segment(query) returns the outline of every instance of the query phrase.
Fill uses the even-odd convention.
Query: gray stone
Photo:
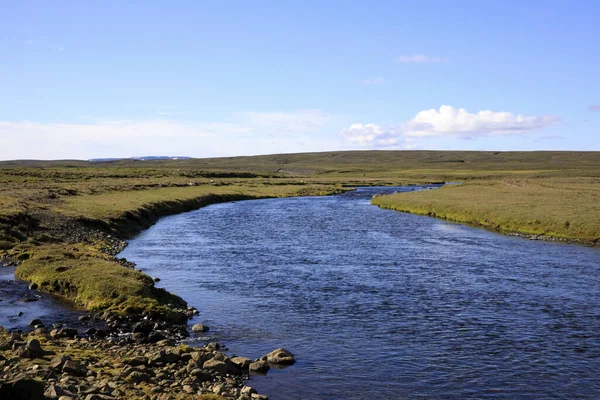
[[[225,362],[217,360],[213,358],[207,361],[203,364],[203,369],[207,369],[223,374],[227,373],[229,369],[227,364]]]
[[[290,365],[295,363],[295,359],[293,354],[287,350],[283,348],[279,348],[266,355],[268,362],[273,364]]]
[[[127,380],[138,383],[139,382],[150,382],[151,380],[151,376],[145,373],[144,373],[137,371],[132,371],[127,378]]]
[[[209,327],[203,324],[199,323],[196,324],[192,326],[192,331],[196,333],[200,333],[209,331]]]
[[[61,396],[65,394],[65,391],[59,387],[53,384],[51,384],[46,390],[44,393],[44,396],[53,399],[57,399]]]
[[[244,395],[250,395],[254,393],[257,393],[255,389],[249,386],[244,386],[241,390],[241,394]]]
[[[233,357],[232,359],[231,357],[231,362],[241,369],[246,370],[248,369],[252,361],[248,358],[244,357]]]
[[[259,373],[266,373],[270,368],[270,367],[267,361],[263,360],[257,360],[259,361],[252,362],[249,366],[249,371]]]

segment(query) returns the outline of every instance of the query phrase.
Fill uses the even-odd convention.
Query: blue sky
[[[32,158],[55,159],[154,155],[223,156],[353,149],[575,150],[600,150],[600,2],[594,1],[278,1],[25,1],[0,1],[0,159]]]

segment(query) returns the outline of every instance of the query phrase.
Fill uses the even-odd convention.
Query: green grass
[[[537,179],[511,179],[468,182],[462,185],[444,187],[438,190],[395,194],[373,198],[371,203],[384,208],[430,216],[487,228],[506,233],[510,232],[531,235],[542,235],[594,243],[600,241],[600,178],[539,178]]]
[[[83,306],[89,310],[110,310],[120,313],[135,313],[150,312],[161,319],[177,321],[179,317],[166,305],[173,304],[181,308],[186,306],[184,300],[155,287],[152,278],[138,271],[120,265],[93,246],[78,243],[67,247],[61,244],[30,247],[24,245],[21,252],[29,257],[15,270],[17,278],[38,284],[40,290],[57,295]]]

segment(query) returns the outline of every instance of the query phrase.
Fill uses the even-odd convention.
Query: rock
[[[219,350],[221,346],[216,342],[210,342],[210,343],[206,345],[206,348],[212,351],[213,350]]]
[[[31,332],[32,335],[37,336],[45,336],[48,332],[46,328],[42,326],[43,327],[40,327]]]
[[[130,373],[126,379],[133,382],[137,383],[142,382],[150,382],[151,380],[151,376],[145,373],[138,371],[134,371]]]
[[[78,394],[81,396],[86,396],[91,394],[95,394],[99,392],[99,388],[98,388],[94,386],[90,386],[83,384],[85,385],[80,385],[78,388]]]
[[[180,358],[179,354],[170,349],[166,351],[161,349],[160,353],[160,360],[166,363],[173,363],[177,362]]]
[[[112,396],[103,394],[90,394],[85,397],[85,400],[114,400],[117,398]]]
[[[208,369],[214,371],[218,373],[223,374],[227,373],[229,369],[227,364],[214,358],[212,358],[204,363],[203,366],[204,369]]]
[[[232,363],[234,364],[241,369],[246,370],[248,369],[250,364],[251,364],[252,360],[249,359],[244,357],[235,357],[231,358]]]
[[[241,390],[241,394],[249,396],[255,393],[257,393],[255,389],[249,386],[244,386]]]
[[[25,346],[20,349],[17,353],[23,358],[29,358],[31,359],[43,357],[44,353],[41,347],[40,342],[36,339],[30,339]]]
[[[265,395],[255,393],[251,395],[251,399],[254,400],[268,400],[268,397]]]
[[[148,339],[147,339],[149,343],[157,343],[167,338],[161,333],[159,332],[152,332],[148,337]]]
[[[50,365],[53,368],[57,370],[62,370],[63,365],[68,361],[72,359],[68,356],[56,356],[51,360]]]
[[[81,365],[77,362],[69,359],[65,361],[62,367],[62,371],[68,374],[77,375],[75,376],[82,375],[83,375],[85,371],[84,370]]]
[[[132,366],[147,365],[148,363],[148,358],[143,356],[137,356],[132,358],[124,360],[124,363],[129,365]]]
[[[42,321],[39,319],[34,319],[30,321],[29,326],[34,327],[38,326],[42,326],[44,325]]]
[[[92,336],[96,334],[98,332],[97,329],[92,327],[92,328],[87,329],[84,333],[85,335]]]
[[[24,379],[19,379],[9,382],[0,383],[0,399],[21,400],[44,400],[44,385],[42,382],[31,379],[23,378]]]
[[[24,297],[23,300],[24,303],[33,302],[39,301],[39,298],[35,297],[31,297],[27,296],[28,297]]]
[[[206,332],[209,331],[209,327],[205,325],[198,323],[192,326],[192,331],[196,333]]]
[[[249,364],[249,371],[253,372],[262,373],[266,373],[271,368],[266,360],[258,360]]]
[[[189,394],[196,392],[196,390],[192,387],[194,386],[188,385],[184,385],[182,389],[185,392]]]
[[[77,400],[75,396],[66,395],[64,395],[62,396],[57,400]]]
[[[215,385],[212,390],[214,394],[220,395],[224,390],[223,385]]]
[[[274,350],[266,355],[268,362],[273,364],[288,365],[294,364],[296,361],[293,354],[287,350],[283,348],[279,348]]]
[[[142,332],[135,332],[134,334],[133,332],[132,338],[135,342],[139,343],[143,343],[147,338],[146,334]]]
[[[143,333],[146,335],[150,334],[154,328],[154,324],[148,321],[140,321],[134,325],[132,332],[135,333]]]
[[[200,382],[204,382],[209,381],[213,378],[212,377],[208,371],[203,369],[198,368],[194,368],[189,374],[189,375],[194,377]]]
[[[24,313],[21,311],[20,311],[15,315],[18,317],[22,316]]]
[[[50,332],[50,336],[53,338],[72,338],[76,337],[78,333],[77,329],[71,328],[62,328],[58,329],[54,329]]]
[[[44,393],[44,396],[53,399],[57,399],[65,394],[65,391],[61,388],[55,385],[56,384],[51,384],[46,390]]]

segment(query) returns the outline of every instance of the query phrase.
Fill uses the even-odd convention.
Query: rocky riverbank
[[[130,335],[117,335],[93,328],[84,333],[72,328],[57,326],[46,327],[39,321],[32,321],[32,332],[9,332],[0,327],[0,398],[17,400],[26,399],[94,400],[129,399],[161,400],[174,399],[213,399],[264,400],[267,396],[259,394],[246,383],[251,374],[267,372],[271,365],[288,365],[295,362],[293,355],[284,349],[278,349],[256,360],[240,357],[228,357],[218,343],[211,343],[203,347],[192,347],[185,345],[177,345],[177,341],[167,337],[158,340],[152,325],[138,322]],[[108,331],[112,329],[109,322]]]
[[[221,196],[209,195],[183,202],[175,201],[156,204],[126,214],[109,222],[65,218],[58,215],[36,214],[21,216],[10,221],[11,226],[19,226],[25,217],[28,223],[24,243],[0,253],[0,264],[17,266],[16,276],[30,282],[29,292],[43,291],[84,306],[89,310],[100,309],[81,317],[75,326],[45,325],[39,320],[32,320],[29,332],[9,332],[0,327],[0,399],[120,399],[124,398],[156,400],[177,399],[267,399],[244,384],[251,374],[265,374],[272,365],[289,365],[295,361],[292,354],[282,349],[255,360],[239,357],[230,358],[216,342],[200,348],[176,344],[190,336],[186,322],[199,313],[182,299],[154,286],[155,280],[135,269],[135,264],[115,256],[126,246],[124,239],[153,224],[159,217],[200,207],[212,203],[250,197],[241,195]],[[196,326],[194,330],[206,331],[207,327]]]

